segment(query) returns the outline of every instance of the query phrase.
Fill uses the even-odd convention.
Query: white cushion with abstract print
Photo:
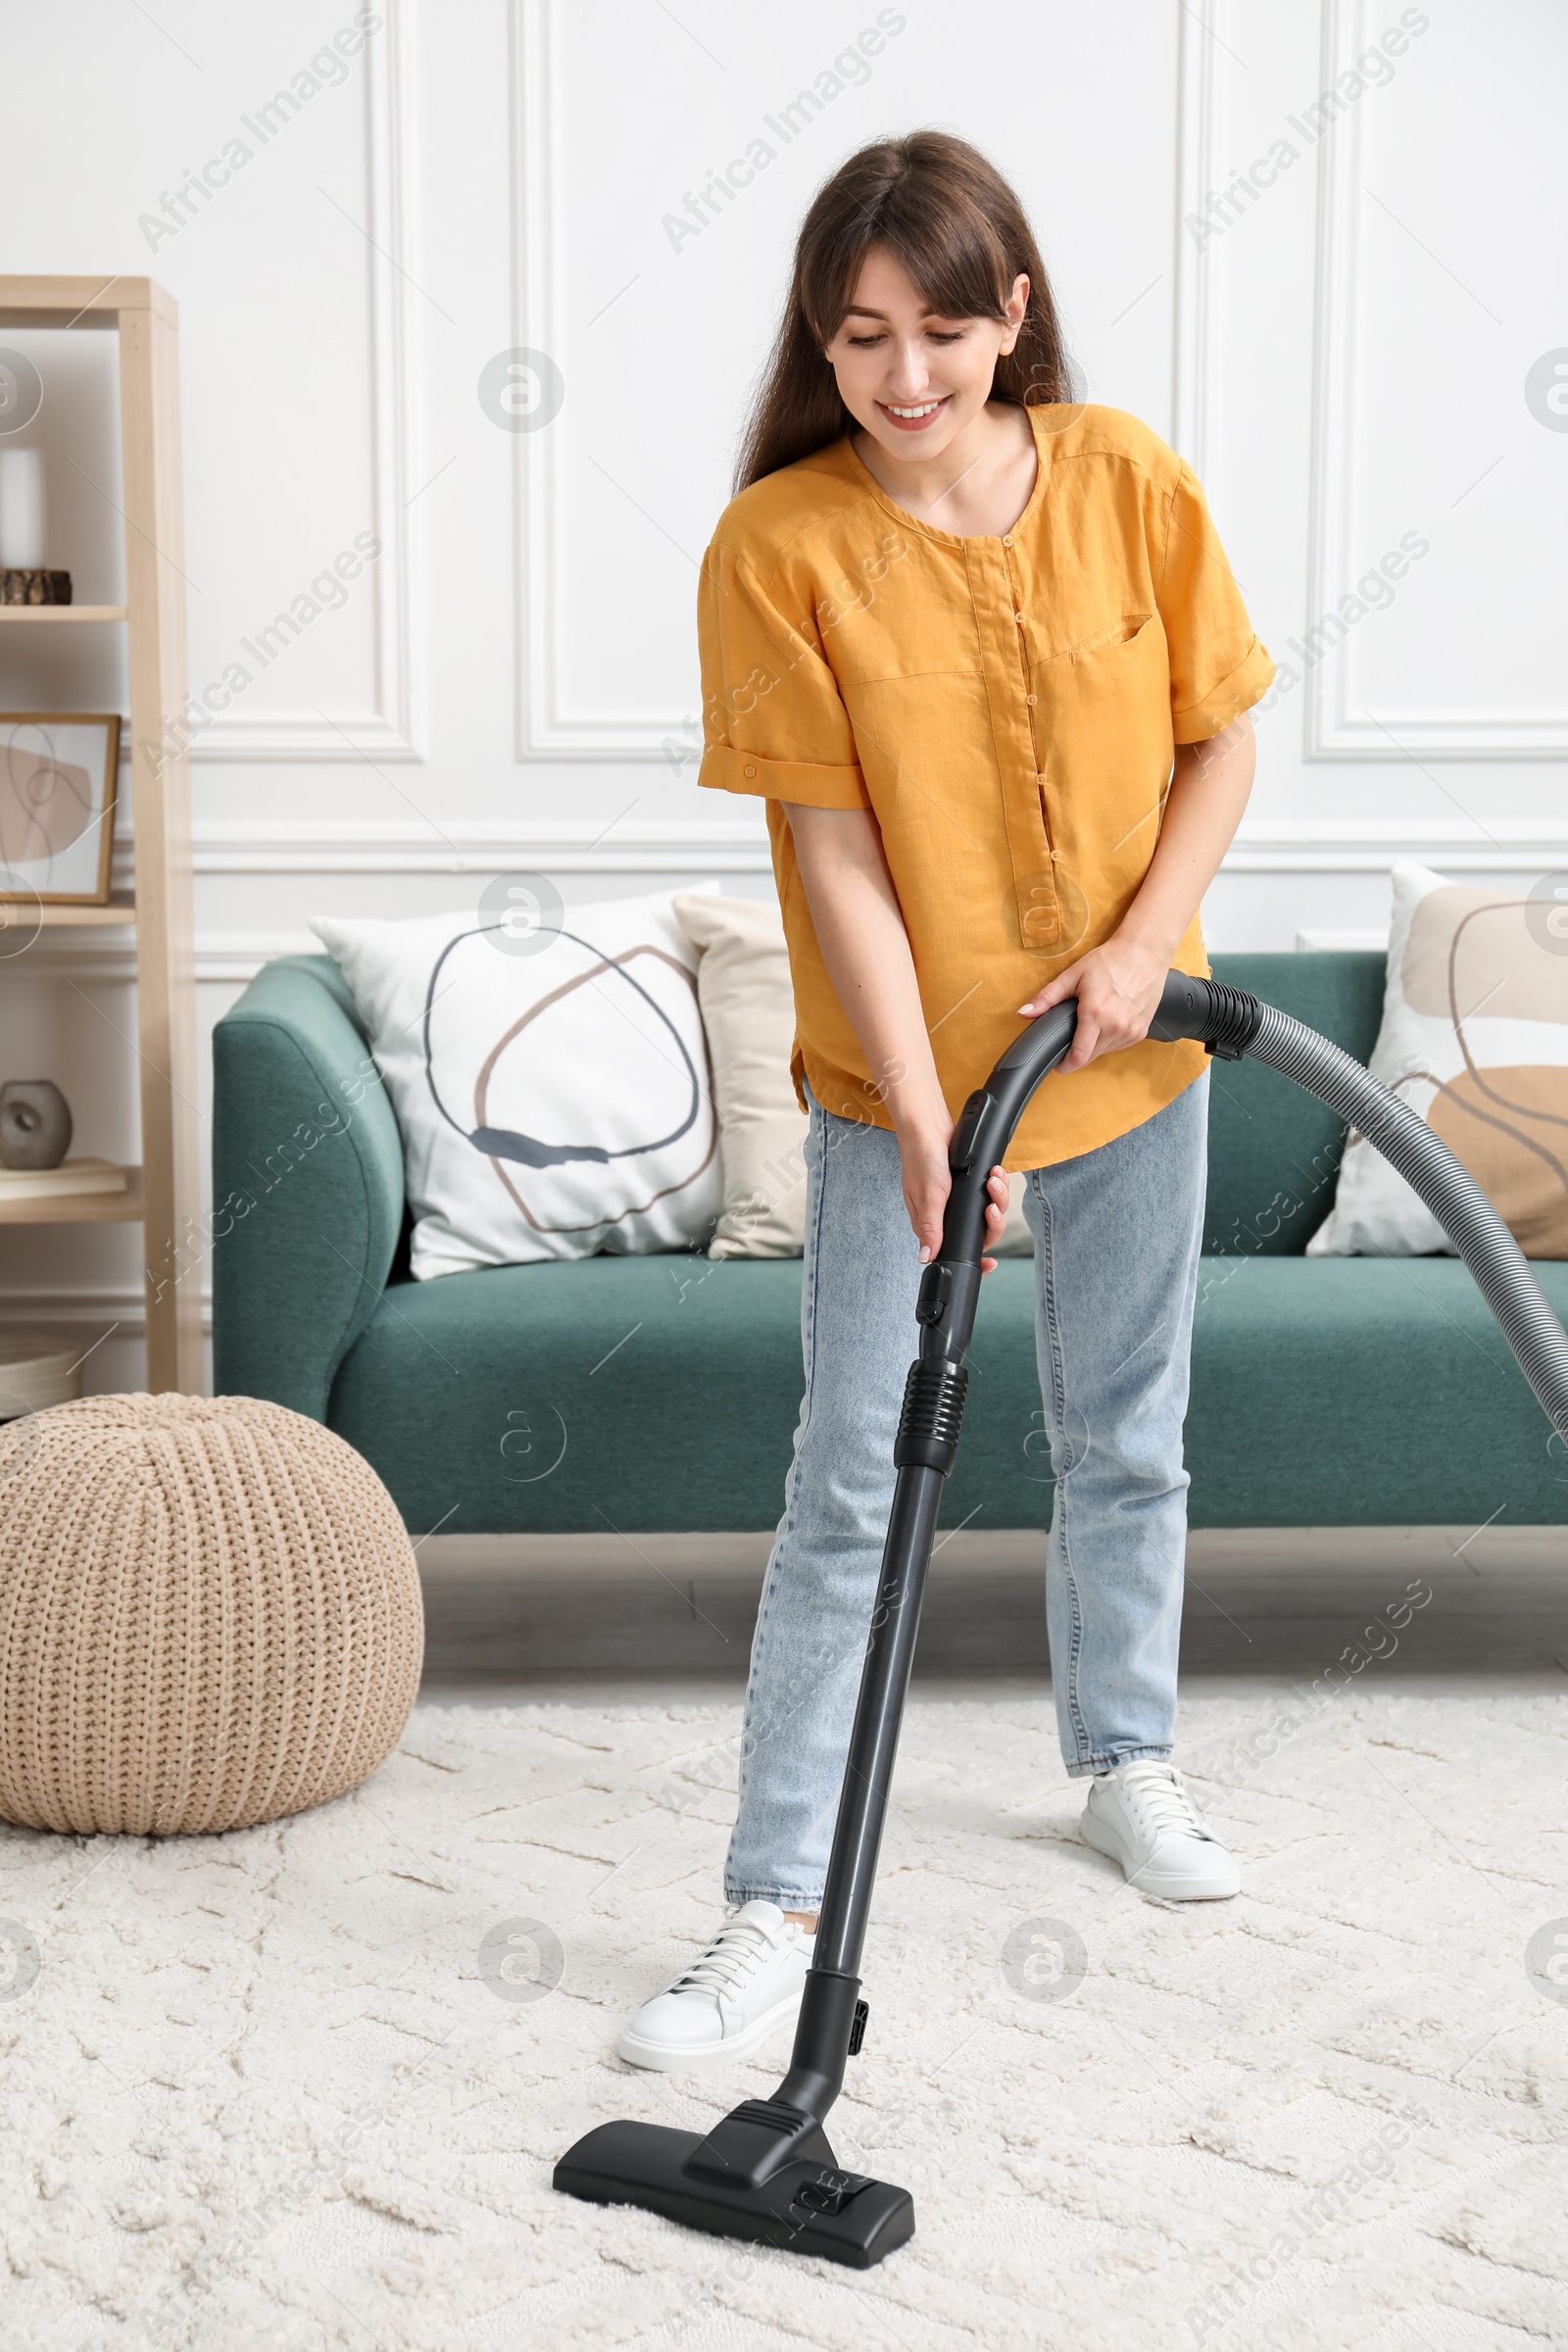
[[[1369,1066],[1456,1154],[1494,1202],[1528,1256],[1568,1259],[1568,940],[1560,936],[1560,909],[1548,899],[1490,885],[1456,884],[1413,861],[1393,868],[1394,899],[1383,1020]],[[1307,1253],[1404,1255],[1454,1251],[1442,1227],[1408,1185],[1365,1140],[1353,1132],[1348,1140],[1332,1213],[1307,1244]]]
[[[312,919],[311,926],[340,966],[363,1018],[402,1134],[408,1198],[414,1213],[412,1271],[416,1279],[509,1263],[706,1247],[722,1204],[717,1124],[696,984],[697,957],[664,894],[564,907],[546,884],[530,897],[523,916],[493,884],[475,908],[403,920]]]

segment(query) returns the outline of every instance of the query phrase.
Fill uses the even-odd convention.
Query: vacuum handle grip
[[[1035,1017],[1004,1052],[984,1085],[967,1099],[953,1132],[948,1156],[952,1183],[945,1212],[942,1242],[935,1264],[977,1266],[984,1245],[989,1173],[1003,1158],[1025,1107],[1042,1080],[1067,1054],[1076,1028],[1077,1000],[1067,999]]]
[[[952,1181],[940,1249],[922,1283],[919,1313],[922,1351],[960,1359],[968,1345],[978,1288],[978,1263],[984,1248],[989,1170],[1003,1159],[1021,1116],[1040,1083],[1067,1053],[1076,1029],[1077,1000],[1067,998],[1032,1019],[1001,1055],[984,1085],[968,1098],[955,1127],[948,1153]],[[1255,1032],[1259,1011],[1256,999],[1208,979],[1171,970],[1147,1034],[1154,1040],[1200,1039],[1225,1058],[1239,1055]]]

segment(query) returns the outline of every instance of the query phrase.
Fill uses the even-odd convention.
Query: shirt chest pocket
[[[1093,868],[1108,882],[1113,874],[1148,867],[1173,757],[1168,650],[1163,624],[1156,613],[1124,615],[1101,632],[1037,666],[1035,676],[1037,739],[1053,839],[1087,878]]]

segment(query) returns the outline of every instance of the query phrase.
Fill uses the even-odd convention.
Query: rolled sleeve
[[[1168,503],[1164,556],[1156,598],[1168,645],[1173,737],[1177,744],[1199,742],[1219,733],[1267,693],[1276,666],[1256,635],[1198,481],[1184,462]]]
[[[1260,641],[1254,637],[1243,662],[1199,703],[1185,710],[1173,710],[1173,740],[1178,744],[1199,742],[1220,733],[1265,695],[1277,669]]]
[[[702,785],[827,808],[852,808],[870,806],[859,764],[832,765],[774,759],[724,744],[710,744],[703,755],[698,781]]]
[[[715,539],[705,557],[699,588],[698,620],[704,702],[705,749],[697,781],[704,786],[825,808],[851,808],[870,806],[851,721],[831,670],[819,649],[791,621],[738,552]]]

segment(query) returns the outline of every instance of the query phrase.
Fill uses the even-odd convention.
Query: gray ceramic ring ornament
[[[55,1168],[64,1160],[73,1136],[74,1118],[65,1097],[54,1081],[40,1080],[11,1080],[0,1087],[0,1162],[10,1169],[42,1170]]]

